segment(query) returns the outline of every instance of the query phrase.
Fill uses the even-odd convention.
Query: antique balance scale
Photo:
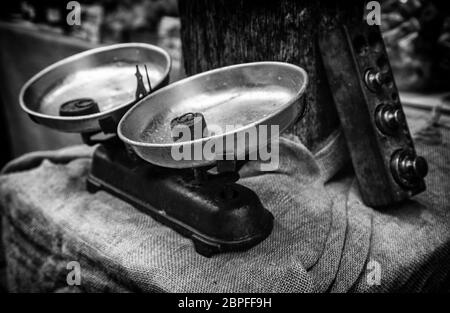
[[[305,107],[301,99],[307,84],[307,76],[302,68],[286,63],[260,62],[231,66],[199,74],[168,85],[171,62],[168,54],[160,48],[145,44],[121,44],[91,50],[72,56],[49,67],[32,78],[23,88],[21,94],[21,106],[35,122],[60,131],[81,133],[84,142],[90,145],[99,144],[94,153],[90,174],[87,179],[87,190],[91,192],[102,190],[121,198],[157,220],[193,240],[197,252],[208,257],[219,252],[245,250],[264,240],[272,232],[273,215],[263,207],[254,191],[237,183],[239,166],[244,162],[233,158],[174,160],[171,154],[173,147],[200,149],[211,140],[233,139],[250,127],[278,125],[281,132],[292,124]],[[174,122],[179,121],[184,125],[191,123],[194,116],[201,116],[204,124],[222,127],[232,122],[241,126],[230,132],[213,133],[186,141],[178,141],[171,136]],[[249,154],[260,145],[268,145],[271,138],[263,142],[258,142],[256,146],[247,141],[242,153]],[[226,155],[231,151],[221,151]]]

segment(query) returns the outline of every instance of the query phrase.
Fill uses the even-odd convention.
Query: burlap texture
[[[207,259],[194,251],[191,241],[136,210],[130,205],[103,192],[89,194],[85,189],[85,179],[90,167],[92,148],[76,147],[57,152],[29,155],[9,165],[0,179],[0,201],[3,217],[3,237],[8,289],[12,291],[152,291],[183,292],[275,292],[418,291],[443,289],[448,279],[450,248],[449,186],[450,128],[446,123],[437,126],[442,136],[442,142],[437,145],[423,138],[416,143],[417,150],[429,160],[430,172],[426,180],[429,190],[400,205],[383,211],[375,211],[362,203],[351,169],[344,167],[346,156],[342,135],[335,133],[320,151],[310,152],[294,139],[283,139],[280,146],[280,169],[275,172],[259,172],[255,163],[248,163],[242,170],[240,183],[251,188],[257,193],[265,207],[273,213],[275,220],[273,232],[265,241],[246,252],[222,254]],[[68,287],[66,282],[67,264],[70,260],[81,263],[82,281],[79,287]],[[367,266],[370,262],[377,262],[381,269],[381,285],[371,285],[367,278],[372,272]]]

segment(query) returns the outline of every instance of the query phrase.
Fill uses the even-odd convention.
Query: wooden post
[[[294,125],[290,131],[299,136],[303,143],[312,150],[318,147],[339,124],[337,113],[334,106],[321,61],[317,41],[317,32],[326,30],[357,14],[362,14],[364,6],[362,0],[344,1],[308,0],[179,0],[179,9],[182,25],[181,35],[186,74],[190,75],[215,68],[233,64],[256,61],[280,61],[292,63],[303,67],[309,74],[309,85],[306,96],[308,107],[305,117]]]

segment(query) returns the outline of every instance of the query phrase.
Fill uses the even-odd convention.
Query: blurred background
[[[81,142],[79,134],[61,134],[33,123],[21,110],[18,101],[19,90],[30,77],[47,66],[63,58],[87,49],[107,44],[123,42],[145,42],[161,46],[169,52],[173,60],[171,81],[177,80],[184,76],[182,62],[179,19],[176,0],[81,0],[81,26],[69,26],[66,21],[68,0],[28,0],[26,1],[3,1],[0,16],[0,138],[1,145],[0,167],[13,158],[30,151],[54,149]],[[449,79],[450,69],[450,16],[447,1],[417,0],[382,0],[382,29],[398,87],[402,92],[402,100],[404,104],[431,110],[430,103],[438,103],[444,112],[450,112],[448,93],[450,89]],[[425,96],[427,101],[419,100]]]

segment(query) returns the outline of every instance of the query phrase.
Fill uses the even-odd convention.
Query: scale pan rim
[[[122,43],[118,44],[113,44],[87,50],[67,57],[48,66],[31,77],[22,87],[19,94],[19,102],[21,109],[29,115],[36,123],[41,124],[49,128],[64,132],[68,132],[81,133],[101,130],[98,120],[114,115],[137,102],[135,101],[127,102],[116,106],[108,110],[96,113],[79,116],[65,116],[46,114],[31,108],[25,101],[26,94],[32,88],[34,84],[47,75],[51,74],[56,69],[66,66],[71,63],[76,62],[94,55],[99,55],[106,52],[125,49],[135,49],[148,50],[159,54],[164,60],[162,76],[157,80],[152,89],[155,90],[161,88],[168,80],[172,64],[172,60],[168,52],[162,48],[154,45],[143,43]],[[123,116],[115,117],[118,120]]]
[[[248,128],[262,124],[266,121],[271,119],[274,115],[293,104],[303,95],[308,84],[308,76],[306,71],[302,68],[293,64],[284,62],[268,61],[264,61],[260,62],[254,62],[244,63],[223,67],[193,75],[170,84],[158,90],[139,101],[123,115],[118,126],[118,134],[120,139],[124,142],[133,146],[146,147],[167,147],[180,146],[188,144],[194,144],[207,141],[213,139],[218,139],[239,132],[247,130]],[[144,103],[159,95],[159,93],[164,93],[171,89],[179,87],[188,82],[208,75],[224,71],[241,67],[256,66],[260,65],[277,65],[289,67],[299,71],[304,78],[302,85],[294,97],[275,110],[268,116],[264,118],[246,125],[229,133],[212,136],[184,142],[162,143],[152,143],[141,141],[136,141],[128,138],[122,131],[127,118]]]
[[[306,71],[302,68],[296,65],[284,62],[268,61],[262,62],[254,62],[238,64],[219,68],[212,70],[203,72],[180,80],[160,89],[138,102],[124,114],[118,125],[117,132],[120,139],[126,144],[132,147],[139,156],[145,160],[156,165],[174,168],[199,167],[208,165],[214,162],[199,161],[197,162],[163,160],[167,159],[163,155],[167,154],[171,148],[189,145],[202,145],[211,140],[218,140],[239,133],[244,132],[250,128],[263,124],[272,125],[276,122],[280,122],[284,124],[279,124],[279,131],[282,132],[293,123],[297,116],[290,116],[286,113],[297,113],[304,112],[305,104],[301,104],[301,108],[289,109],[287,108],[298,107],[295,105],[304,94],[308,84],[308,76]],[[293,92],[292,97],[273,111],[268,116],[258,119],[230,132],[220,134],[194,140],[181,142],[157,143],[148,142],[141,140],[137,141],[136,136],[128,134],[126,129],[131,125],[132,116],[139,113],[135,113],[142,106],[148,105],[154,98],[164,96],[164,94],[177,89],[182,90],[186,84],[195,80],[198,82],[206,81],[209,75],[247,67],[261,67],[259,66],[276,67],[282,67],[297,73],[301,83]]]

